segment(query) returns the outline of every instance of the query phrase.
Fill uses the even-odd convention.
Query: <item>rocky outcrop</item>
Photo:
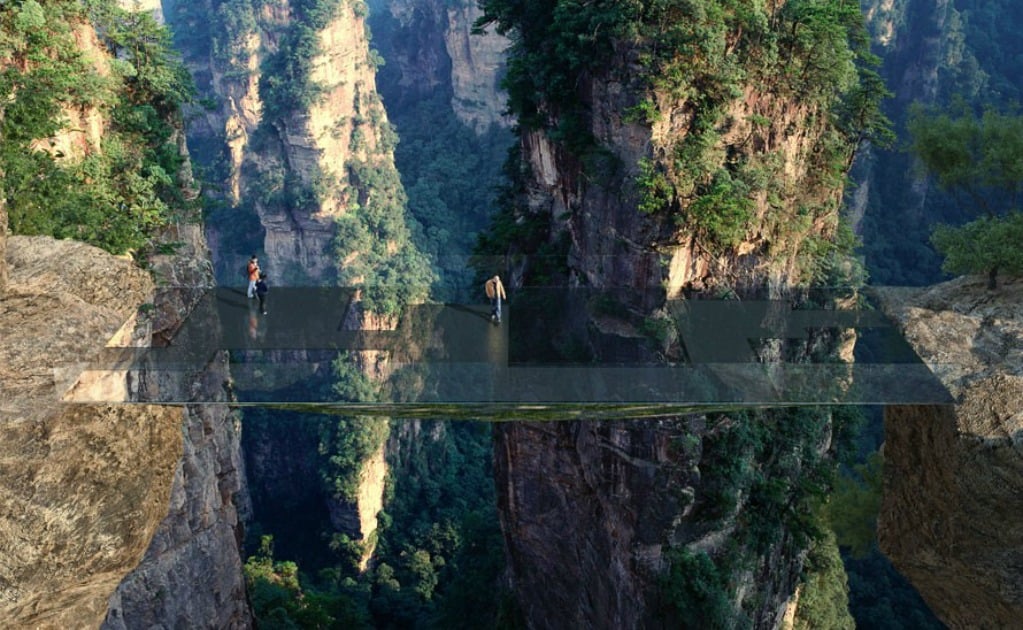
[[[129,262],[86,245],[42,237],[13,237],[8,241],[7,262],[10,268],[10,286],[0,302],[0,327],[5,333],[0,349],[0,586],[0,624],[9,627],[67,627],[100,624],[111,593],[124,575],[137,565],[169,506],[172,480],[182,449],[181,409],[164,407],[63,404],[60,397],[80,365],[96,358],[106,342],[150,295],[153,287],[148,275]]]
[[[208,2],[171,13],[175,28],[189,28],[183,17],[198,15],[211,22],[214,43],[206,57],[186,49],[186,59],[201,89],[220,104],[189,129],[190,142],[225,152],[229,172],[224,187],[237,212],[254,211],[263,229],[261,259],[276,285],[330,285],[338,281],[339,267],[353,267],[368,259],[376,260],[372,273],[387,263],[381,260],[410,248],[403,220],[404,196],[393,162],[393,134],[375,84],[377,57],[371,53],[364,22],[367,7],[361,2],[337,3],[313,13],[300,4],[282,1],[262,4],[243,19],[228,20],[216,3]],[[353,528],[343,528],[352,538],[369,539],[376,528],[376,516],[382,502],[385,467],[382,452],[364,463],[368,479],[357,506],[327,504],[338,523],[353,523]],[[374,225],[361,242],[356,234],[349,239],[364,246],[337,254],[338,218],[355,214],[374,217],[355,221]],[[261,463],[276,461],[273,453],[260,453],[253,475],[275,474]],[[344,276],[351,285],[366,281],[361,271]],[[296,41],[311,51],[308,58],[296,59]],[[258,496],[274,497],[279,484],[270,483]],[[221,222],[213,226],[214,233],[236,229]],[[232,257],[226,246],[219,256],[222,262]],[[386,357],[373,357],[373,365],[386,365]],[[254,440],[260,448],[266,446],[262,435]]]
[[[161,366],[143,367],[138,374],[138,399],[189,401],[196,403],[182,406],[183,452],[175,468],[168,510],[139,566],[122,581],[111,599],[104,627],[112,629],[156,626],[237,628],[251,625],[241,566],[241,519],[249,511],[243,460],[240,451],[240,424],[236,412],[227,406],[231,401],[227,352],[215,351],[207,364],[182,371],[168,371]],[[182,224],[163,237],[179,244],[175,254],[155,256],[152,262],[154,276],[166,290],[157,293],[150,330],[154,340],[170,339],[185,317],[207,318],[208,348],[218,348],[220,324],[214,312],[198,311],[195,307],[204,292],[213,287],[212,268],[200,226]]]
[[[461,120],[481,134],[492,125],[509,127],[512,121],[504,114],[506,96],[500,85],[500,77],[504,70],[505,52],[510,43],[506,38],[495,33],[473,34],[473,26],[482,13],[476,2],[447,7],[448,26],[445,38],[446,49],[451,60],[452,109]]]
[[[926,289],[890,289],[879,292],[884,310],[898,322],[907,340],[954,396],[956,404],[947,406],[890,407],[885,411],[884,492],[878,523],[879,545],[945,623],[954,628],[1016,627],[1023,613],[1023,450],[1023,279],[1005,280],[997,291],[988,291],[983,278],[962,278]]]
[[[736,442],[722,450],[730,430],[744,431],[743,422],[773,422],[772,418],[714,418],[695,416],[654,421],[503,423],[495,426],[495,473],[499,510],[509,559],[508,573],[528,628],[582,627],[616,628],[712,626],[774,628],[781,623],[800,578],[802,552],[781,523],[773,523],[780,535],[761,551],[745,550],[749,524],[776,517],[757,512],[763,507],[761,492],[739,481],[737,512],[722,507],[720,491],[726,468],[740,462],[768,477],[805,473],[772,469],[769,455],[759,460]],[[691,581],[679,591],[669,586],[666,571],[682,554],[712,556],[733,590],[710,594],[722,584],[693,564],[682,570],[681,582]],[[828,448],[827,432],[805,437],[823,451]]]
[[[662,611],[648,610],[646,599],[664,565],[662,549],[674,521],[686,514],[686,494],[691,498],[698,475],[696,468],[671,460],[670,439],[645,423],[643,428],[613,423],[550,423],[500,425],[495,431],[495,472],[502,525],[507,545],[510,571],[528,624],[533,627],[650,627]],[[663,490],[673,488],[666,498]]]
[[[389,470],[388,464],[385,458],[385,445],[382,445],[360,464],[358,490],[354,502],[347,502],[332,498],[328,500],[331,524],[339,531],[343,532],[351,538],[362,542],[362,552],[357,564],[360,571],[365,571],[376,549],[378,515],[384,507],[386,480]]]
[[[679,228],[664,217],[639,212],[641,164],[653,154],[655,159],[664,159],[673,152],[672,145],[690,133],[687,101],[660,100],[658,121],[649,126],[635,122],[629,113],[639,98],[629,77],[610,72],[592,77],[585,89],[592,110],[591,129],[597,141],[613,155],[619,166],[613,176],[597,178],[584,174],[585,163],[553,142],[544,130],[524,133],[521,146],[531,174],[528,203],[532,212],[556,218],[551,232],[569,236],[568,262],[573,283],[602,288],[665,289],[667,297],[678,298],[686,288],[748,289],[765,285],[777,290],[806,281],[806,272],[801,267],[800,244],[811,238],[831,238],[837,225],[840,189],[821,180],[817,160],[827,129],[819,108],[782,95],[762,92],[758,86],[747,86],[726,108],[727,132],[721,134],[715,156],[737,155],[773,173],[782,197],[770,199],[766,189],[756,194],[744,237],[733,248],[715,250],[704,235]],[[815,216],[786,221],[778,220],[802,205],[815,208]]]

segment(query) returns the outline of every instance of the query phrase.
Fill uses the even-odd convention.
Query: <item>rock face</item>
[[[522,263],[509,270],[510,286],[544,284],[617,290],[622,309],[644,319],[655,315],[667,300],[719,294],[777,296],[792,287],[811,282],[817,263],[813,246],[832,240],[838,227],[842,172],[853,158],[852,143],[834,129],[830,109],[841,95],[812,96],[772,68],[757,77],[758,53],[733,22],[726,22],[714,37],[694,29],[691,40],[727,49],[719,61],[747,69],[735,81],[678,51],[663,74],[686,75],[675,84],[651,68],[658,46],[639,35],[580,50],[571,47],[599,36],[597,30],[573,32],[567,23],[557,31],[569,52],[562,59],[543,38],[549,21],[514,8],[496,18],[503,27],[538,29],[518,36],[509,72],[522,113],[520,197],[506,221],[532,226],[544,246],[509,244]],[[806,541],[796,542],[795,526],[779,514],[758,513],[772,502],[756,484],[737,491],[736,512],[714,512],[721,482],[713,477],[741,460],[794,502],[799,491],[791,479],[810,472],[772,469],[788,455],[771,455],[743,440],[768,421],[795,422],[796,410],[777,415],[695,416],[652,423],[503,423],[495,427],[495,470],[512,585],[529,627],[777,627],[799,581]],[[607,331],[608,346],[625,326],[595,325],[599,313],[584,313],[556,328],[579,331],[595,361],[603,359],[594,327]],[[714,569],[729,583],[720,595],[741,618],[714,618],[710,596],[696,603],[685,598],[711,584]],[[794,431],[790,448],[807,458],[828,448],[827,418],[819,427]],[[770,29],[798,29],[778,2],[758,7]],[[746,546],[752,522],[775,522],[780,530],[770,543]],[[723,194],[743,209],[744,217],[727,235],[717,196]],[[781,431],[760,438],[765,449],[783,452]],[[682,586],[670,596],[661,588],[671,571]],[[578,24],[600,18],[581,5]],[[521,76],[557,76],[558,87]],[[744,549],[743,561],[729,562],[728,549]],[[637,18],[630,28],[654,28]],[[599,53],[601,62],[579,62]],[[720,457],[707,455],[715,443]],[[664,360],[652,351],[649,361]]]
[[[10,285],[0,304],[0,329],[5,333],[0,349],[0,572],[0,624],[9,627],[67,627],[100,624],[110,596],[119,581],[138,563],[169,506],[173,474],[182,451],[181,409],[148,406],[62,405],[64,374],[97,356],[103,345],[149,296],[153,287],[148,275],[130,263],[87,245],[41,237],[13,237],[8,241],[7,262],[10,268]]]
[[[882,306],[900,325],[907,340],[957,399],[954,406],[893,407],[886,410],[884,495],[878,522],[880,546],[923,596],[931,608],[950,628],[1015,627],[1023,616],[1023,416],[1023,280],[1005,280],[997,291],[987,291],[983,278],[962,278],[926,289],[882,291]]]
[[[671,461],[670,437],[647,423],[641,428],[624,423],[515,423],[495,432],[495,475],[512,576],[528,622],[532,627],[654,627],[661,611],[648,609],[647,600],[663,566],[662,547],[674,521],[685,515],[684,497],[699,479],[695,467]],[[666,498],[664,489],[674,488]]]
[[[402,88],[398,99],[425,99],[439,89],[449,91],[452,110],[460,120],[480,133],[492,125],[510,127],[511,119],[504,114],[506,97],[500,86],[500,80],[505,68],[505,52],[510,43],[507,38],[492,32],[474,35],[471,31],[475,22],[483,13],[475,3],[446,3],[433,0],[381,0],[370,5],[373,14],[386,12],[396,21],[397,27],[393,29],[388,47],[396,70],[384,69],[401,75],[397,82]],[[388,94],[388,104],[392,105],[391,98]]]
[[[193,372],[140,371],[138,398],[196,401],[181,408],[184,437],[183,452],[174,469],[169,508],[139,566],[127,576],[110,599],[104,628],[171,627],[239,628],[252,625],[241,567],[241,519],[249,510],[243,459],[240,450],[240,423],[235,411],[230,409],[229,374],[226,351],[213,352],[209,363]],[[153,311],[152,332],[153,339],[169,338],[185,316],[209,318],[210,348],[217,348],[220,325],[215,313],[195,312],[197,298],[213,285],[212,268],[202,229],[195,225],[181,225],[165,238],[180,245],[174,255],[156,256],[152,262],[154,274],[162,286],[181,288],[159,292]]]
[[[720,626],[778,628],[800,579],[802,549],[776,515],[764,513],[763,489],[740,482],[735,504],[722,504],[722,487],[738,480],[722,472],[737,464],[786,485],[784,479],[813,474],[800,463],[785,471],[773,466],[780,458],[791,458],[792,446],[775,445],[757,456],[732,441],[750,428],[743,423],[774,423],[770,433],[784,433],[793,425],[779,417],[692,417],[649,421],[503,423],[495,427],[495,473],[500,515],[508,554],[510,579],[528,628],[581,627],[612,628]],[[765,547],[749,546],[749,524],[773,519],[777,534]],[[702,553],[712,558],[731,588],[706,573],[699,563],[684,563]],[[823,453],[828,447],[827,422],[802,437]],[[666,575],[673,563],[683,563],[678,580],[691,585],[675,590]],[[807,499],[788,497],[796,506]]]
[[[297,88],[290,101],[265,103],[267,92],[307,70],[282,70],[288,64],[303,14],[284,0],[249,8],[245,20],[230,22],[209,1],[191,6],[192,14],[169,12],[174,29],[200,28],[222,41],[206,43],[208,55],[186,48],[184,57],[201,91],[218,103],[218,108],[199,117],[188,129],[190,145],[202,148],[200,160],[209,165],[222,155],[228,172],[223,184],[230,202],[241,212],[255,210],[265,234],[261,246],[279,284],[331,284],[336,277],[336,257],[333,250],[336,218],[368,202],[358,194],[361,184],[349,169],[357,162],[393,168],[387,117],[375,88],[375,65],[366,39],[362,3],[340,3],[326,24],[311,30],[316,52],[308,62],[308,84],[317,86],[315,98],[311,96],[313,88]],[[266,71],[281,73],[274,77],[263,76]]]
[[[281,0],[238,9],[244,19],[228,19],[219,2],[178,3],[167,13],[175,30],[198,28],[213,41],[182,52],[202,92],[219,103],[217,109],[200,118],[189,130],[190,145],[204,147],[207,158],[224,155],[228,173],[223,185],[238,215],[254,212],[263,231],[261,260],[277,285],[330,285],[342,281],[352,286],[371,281],[364,276],[374,272],[394,279],[383,270],[391,259],[416,257],[404,220],[404,193],[393,162],[394,134],[375,86],[376,56],[371,54],[364,21],[366,8],[362,1],[326,4],[323,11],[309,11],[305,4]],[[382,501],[386,465],[381,452],[364,463],[367,482],[355,509],[358,517],[336,519],[358,526],[346,532],[354,538],[370,539]],[[231,260],[230,243],[220,244],[220,260]],[[341,219],[349,227],[343,244],[337,236]],[[228,232],[234,227],[220,223],[212,231]],[[371,313],[355,327],[370,327]],[[401,281],[414,285],[403,273]],[[336,250],[346,246],[344,256]]]

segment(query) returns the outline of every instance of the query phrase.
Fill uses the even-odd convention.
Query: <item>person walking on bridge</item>
[[[248,299],[252,299],[256,297],[256,285],[259,279],[260,273],[260,269],[257,257],[254,253],[250,258],[246,267],[248,286],[247,295]]]
[[[259,279],[256,284],[256,294],[258,298],[260,312],[263,316],[267,314],[266,307],[266,298],[268,291],[267,279],[268,277],[265,272],[260,272]]]
[[[505,289],[498,275],[496,275],[485,282],[485,293],[490,300],[492,308],[491,313],[491,320],[495,323],[500,323],[501,319],[501,308],[502,300],[506,299]]]

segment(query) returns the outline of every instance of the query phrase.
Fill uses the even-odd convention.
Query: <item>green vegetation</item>
[[[684,549],[676,549],[667,554],[669,568],[661,582],[661,589],[671,596],[666,605],[671,618],[682,627],[696,627],[721,630],[749,625],[749,619],[733,608],[732,597],[733,588],[729,584],[730,574],[721,568],[704,552],[694,553]]]
[[[833,482],[836,448],[846,448],[856,421],[850,414],[831,414],[826,409],[798,408],[760,412],[744,411],[709,417],[709,429],[703,439],[699,464],[702,492],[694,497],[691,527],[706,531],[732,526],[729,542],[708,553],[682,548],[666,550],[671,563],[660,588],[666,614],[685,626],[725,628],[746,626],[758,602],[746,601],[736,608],[736,582],[744,572],[756,571],[766,557],[795,557],[803,550],[828,545],[828,529],[820,511]],[[814,595],[834,603],[833,585],[836,575],[827,576],[823,560],[819,565],[809,564],[806,571],[829,584],[827,594]],[[827,436],[834,432],[830,450],[821,450]]]
[[[870,552],[876,544],[876,522],[881,499],[883,460],[879,451],[867,456],[866,463],[854,465],[851,470],[836,479],[834,491],[827,506],[827,518],[835,533],[838,544],[847,549],[856,557],[861,557]]]
[[[970,206],[973,212],[984,216],[960,227],[940,226],[933,233],[932,242],[946,257],[943,270],[954,273],[987,273],[990,288],[996,288],[998,272],[1013,274],[1023,273],[1023,256],[1018,249],[1023,235],[1023,216],[1018,211],[1017,197],[1023,185],[1023,116],[1001,114],[989,110],[979,117],[975,116],[963,102],[957,115],[916,107],[911,110],[908,126],[912,139],[911,150],[926,171],[934,176],[941,186]]]
[[[498,526],[490,454],[490,425],[478,422],[406,421],[407,425],[395,425],[392,440],[400,440],[400,458],[390,461],[391,475],[387,485],[386,508],[380,515],[373,563],[367,572],[359,573],[354,564],[362,555],[364,541],[351,539],[332,525],[324,504],[345,499],[335,494],[337,480],[362,465],[348,456],[360,447],[350,445],[349,433],[369,435],[390,423],[385,419],[329,419],[319,416],[277,415],[265,425],[251,425],[246,417],[247,457],[268,439],[286,439],[292,450],[288,459],[306,460],[311,454],[293,449],[299,444],[318,444],[314,467],[321,475],[321,483],[312,489],[313,505],[294,505],[295,494],[310,494],[307,477],[289,471],[289,464],[279,465],[277,478],[253,484],[257,522],[246,572],[255,613],[261,627],[288,619],[299,627],[407,627],[444,628],[498,627],[507,613],[499,580],[504,569],[501,533]],[[274,560],[265,535],[287,543],[288,555],[298,561]],[[308,619],[319,619],[316,625],[305,625]],[[332,553],[323,553],[325,539]]]
[[[932,236],[932,241],[938,250],[946,256],[942,269],[947,272],[957,274],[967,274],[988,273],[988,288],[996,288],[998,274],[1023,275],[1023,252],[1020,247],[1023,242],[1023,213],[1016,211],[1001,218],[983,217],[957,228],[943,225],[936,228]]]
[[[365,611],[359,604],[365,599],[365,591],[349,581],[332,590],[323,591],[302,583],[296,563],[287,561],[274,561],[273,556],[273,536],[262,536],[259,551],[248,558],[243,568],[249,600],[254,615],[259,621],[260,628],[363,628],[370,627]],[[324,573],[324,580],[328,581],[335,576],[328,571]]]
[[[341,5],[341,0],[298,0],[289,4],[294,12],[281,38],[278,48],[263,60],[260,73],[259,91],[263,104],[263,115],[262,124],[273,123],[289,118],[292,112],[308,109],[322,93],[322,88],[310,76],[314,61],[319,52],[318,31],[324,28],[334,16]],[[239,26],[245,27],[248,22],[242,22]]]
[[[354,161],[348,165],[353,189],[350,193],[355,203],[350,203],[348,211],[337,219],[336,253],[340,285],[362,289],[362,304],[368,311],[385,315],[396,315],[409,304],[424,302],[434,275],[427,258],[417,249],[412,241],[405,211],[406,198],[396,168],[386,160],[381,163]]]
[[[475,301],[480,299],[479,290],[467,261],[478,234],[485,228],[492,214],[502,161],[514,138],[508,130],[494,127],[479,136],[455,117],[447,100],[439,95],[412,103],[408,109],[390,113],[402,138],[395,150],[395,161],[407,193],[409,211],[414,219],[413,239],[418,249],[429,256],[437,269],[436,279],[431,289],[431,296],[440,301]]]
[[[649,4],[561,1],[540,7],[518,0],[487,0],[477,28],[492,26],[513,38],[506,81],[510,108],[524,127],[545,130],[553,141],[581,158],[584,165],[598,162],[589,158],[602,148],[590,132],[589,108],[578,87],[585,77],[607,75],[613,58],[635,58],[643,71],[628,77],[609,76],[645,97],[627,111],[627,121],[650,125],[662,119],[657,103],[667,98],[682,105],[689,123],[684,133],[673,134],[654,147],[653,156],[639,161],[635,184],[638,209],[644,213],[667,213],[680,228],[699,234],[701,246],[720,253],[735,247],[749,229],[756,197],[767,197],[775,215],[767,230],[778,244],[797,252],[802,235],[791,228],[795,208],[812,208],[811,220],[838,213],[834,191],[843,185],[856,148],[864,142],[886,143],[893,137],[879,103],[889,94],[874,68],[880,61],[869,52],[868,39],[858,2],[852,0],[790,1],[774,12],[763,4],[722,0],[671,0]],[[807,123],[819,138],[811,154],[810,177],[798,190],[784,190],[781,163],[771,153],[735,146],[726,151],[722,138],[735,126],[728,109],[748,85],[770,85],[772,98],[797,100],[810,114]],[[767,136],[780,132],[767,117],[753,115],[751,135],[742,144],[765,144]]]
[[[371,607],[378,627],[406,627],[420,622],[426,627],[450,628],[495,627],[500,606],[501,590],[497,582],[503,567],[503,547],[497,520],[490,452],[490,425],[478,422],[452,423],[420,423],[421,438],[405,443],[406,450],[400,462],[392,462],[401,476],[394,484],[378,549],[379,564]],[[385,566],[389,569],[385,578],[381,574]]]
[[[901,144],[910,144],[909,121],[915,108],[908,106],[912,100],[926,101],[929,114],[945,112],[953,120],[968,111],[973,119],[986,110],[1013,114],[1023,94],[1019,71],[1019,32],[1023,24],[1023,8],[1010,0],[952,0],[941,22],[933,21],[933,14],[912,3],[899,0],[891,5],[899,46],[886,57],[885,74],[891,85],[900,85],[901,100],[892,103],[888,113],[895,122]],[[879,284],[920,285],[935,283],[947,277],[941,273],[942,259],[929,238],[936,224],[958,226],[976,219],[982,208],[973,204],[964,190],[953,192],[932,186],[924,188],[914,167],[915,155],[903,151],[876,151],[869,161],[859,164],[858,181],[870,176],[869,195],[861,231],[866,259],[872,278]],[[923,68],[937,80],[924,82],[908,78]],[[877,11],[874,17],[881,17],[884,11]]]
[[[834,534],[827,531],[823,538],[815,540],[811,545],[804,566],[804,580],[800,590],[794,625],[794,630],[813,630],[819,628],[838,630],[852,630],[857,626],[849,611],[849,590],[847,578]]]
[[[14,9],[0,12],[0,57],[6,60],[0,73],[0,166],[12,232],[24,234],[44,234],[87,241],[116,254],[145,247],[169,221],[191,218],[190,204],[185,201],[177,175],[182,163],[176,142],[176,129],[180,127],[180,106],[192,97],[191,80],[170,50],[168,33],[147,14],[121,10],[114,1],[27,0]],[[75,32],[95,23],[103,46],[110,54],[109,73],[101,68],[103,61],[89,58],[77,46]],[[92,112],[109,122],[101,137],[90,140],[84,131],[69,129],[70,116],[88,117]],[[64,136],[72,154],[65,154],[57,138]]]

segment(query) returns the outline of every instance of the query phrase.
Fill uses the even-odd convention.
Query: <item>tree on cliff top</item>
[[[968,205],[982,217],[960,227],[942,225],[935,230],[931,239],[938,250],[946,257],[942,269],[953,274],[987,273],[989,288],[995,289],[998,273],[1023,274],[1023,253],[1019,250],[1023,240],[1023,216],[1018,211],[1018,197],[1023,184],[1023,116],[1004,114],[989,110],[977,117],[963,102],[953,106],[953,113],[930,110],[918,105],[911,108],[908,128],[912,137],[910,150],[926,173],[935,177],[941,187],[952,193],[961,204]]]

